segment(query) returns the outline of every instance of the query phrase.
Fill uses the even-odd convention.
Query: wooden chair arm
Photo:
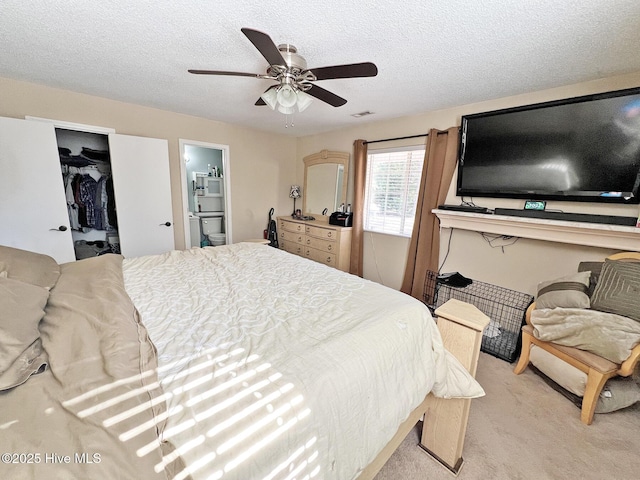
[[[531,314],[533,310],[534,310],[536,305],[534,301],[527,309],[525,313],[525,319],[527,324],[533,327],[533,325],[531,322]]]
[[[640,358],[640,344],[637,344],[632,350],[630,355],[621,365],[618,371],[618,375],[626,377],[632,374],[637,365]]]

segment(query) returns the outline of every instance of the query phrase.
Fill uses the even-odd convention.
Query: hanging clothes
[[[79,186],[79,204],[85,209],[85,222],[84,226],[91,228],[96,228],[95,223],[95,207],[97,182],[90,174],[83,174]]]
[[[111,175],[101,173],[95,165],[82,166],[84,167],[67,166],[66,171],[63,175],[67,205],[72,230],[85,231],[93,229],[113,231],[117,229],[114,193]]]

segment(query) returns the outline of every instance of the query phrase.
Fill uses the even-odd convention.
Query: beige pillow
[[[536,305],[536,309],[555,308],[590,308],[590,300],[588,294],[589,281],[591,272],[585,271],[566,276],[549,281],[540,283],[537,290]]]
[[[27,380],[30,375],[41,368],[42,363],[35,365],[44,358],[38,325],[44,314],[44,310],[49,294],[47,289],[9,278],[0,278],[0,390],[11,388]]]
[[[30,284],[50,289],[54,286],[60,274],[60,268],[57,262],[50,256],[28,251],[5,246],[0,246],[0,272],[5,271],[7,277]]]

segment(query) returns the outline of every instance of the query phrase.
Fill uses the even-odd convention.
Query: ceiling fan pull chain
[[[293,119],[293,115],[286,114],[285,117],[286,119],[285,128],[289,128],[289,126],[294,127]],[[291,122],[289,122],[290,117],[291,115]]]

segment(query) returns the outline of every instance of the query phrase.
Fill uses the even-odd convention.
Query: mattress
[[[154,466],[156,470],[178,470],[175,478],[242,480],[258,478],[325,478],[354,479],[375,458],[414,408],[418,406],[430,391],[441,397],[478,397],[485,392],[444,347],[435,324],[423,303],[395,290],[270,247],[249,242],[225,246],[189,250],[123,260],[124,285],[157,349],[158,377],[166,404],[159,440],[135,451],[140,458],[155,451],[163,440],[177,447]],[[153,426],[149,424],[125,434],[132,437]],[[173,462],[182,460],[186,466],[180,470]]]

